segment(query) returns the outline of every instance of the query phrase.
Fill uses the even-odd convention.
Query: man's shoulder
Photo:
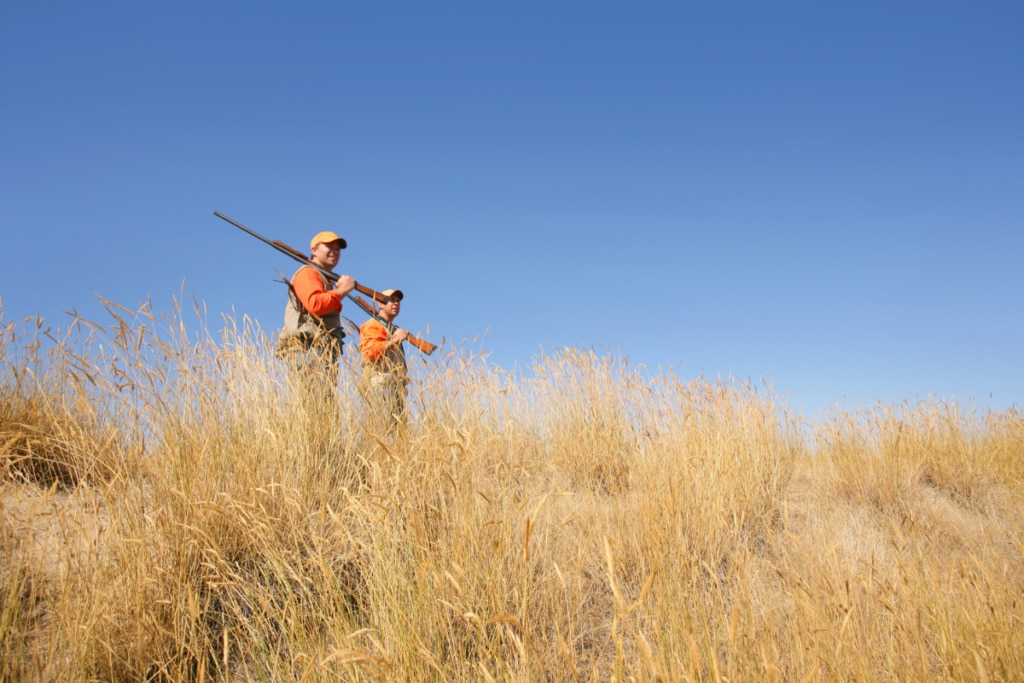
[[[328,280],[320,271],[320,270],[311,264],[307,264],[300,267],[293,275],[291,279],[293,286],[300,283],[308,287],[316,287],[320,286],[326,289],[329,288]]]
[[[301,265],[293,274],[292,278],[293,280],[297,277],[309,277],[314,274],[319,275],[319,273],[315,267],[311,264],[307,263],[308,264]]]

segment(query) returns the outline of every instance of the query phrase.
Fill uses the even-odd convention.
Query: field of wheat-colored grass
[[[793,413],[769,385],[644,372],[619,357],[580,348],[551,352],[521,371],[501,370],[466,348],[444,347],[428,359],[409,349],[413,380],[408,431],[392,437],[369,430],[357,392],[358,358],[347,352],[337,401],[301,401],[265,333],[243,318],[210,327],[201,311],[160,315],[108,304],[104,321],[71,318],[59,331],[40,321],[0,321],[0,680],[49,681],[678,681],[1021,680],[1024,671],[1024,412],[983,410],[942,400],[857,407],[809,419]]]

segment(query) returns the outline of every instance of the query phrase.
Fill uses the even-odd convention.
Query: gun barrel
[[[336,282],[340,276],[335,273],[309,261],[308,257],[298,250],[278,240],[272,240],[217,211],[213,211],[214,215],[226,221],[295,260],[316,269],[331,281]],[[379,302],[384,302],[387,297],[379,292],[356,282],[356,290],[365,295],[370,297]]]

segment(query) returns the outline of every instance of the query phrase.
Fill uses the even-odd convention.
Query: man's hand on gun
[[[335,283],[336,289],[340,292],[341,296],[346,296],[355,289],[357,283],[353,277],[346,275],[340,275]]]

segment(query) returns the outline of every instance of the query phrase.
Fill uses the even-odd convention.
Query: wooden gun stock
[[[436,350],[436,345],[409,334],[406,339],[409,343],[428,356]],[[360,297],[349,295],[349,298],[353,301],[366,313],[372,318],[386,325],[386,321],[382,320],[369,303]]]

